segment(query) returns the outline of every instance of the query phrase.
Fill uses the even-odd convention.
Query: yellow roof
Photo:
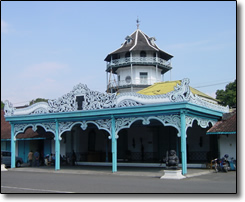
[[[165,94],[169,92],[174,91],[174,87],[178,84],[181,84],[181,80],[177,80],[175,81],[169,81],[156,83],[148,87],[137,92],[137,93],[145,95],[156,95]],[[197,95],[203,97],[213,100],[218,101],[212,97],[205,94],[199,91],[194,88],[190,87],[190,89],[192,93]]]

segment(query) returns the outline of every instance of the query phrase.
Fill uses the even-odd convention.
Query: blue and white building
[[[213,136],[207,136],[205,132],[218,121],[229,108],[218,105],[214,99],[194,89],[189,86],[190,80],[186,78],[178,81],[162,82],[165,73],[172,69],[171,60],[173,56],[163,51],[156,45],[154,37],[149,37],[138,28],[136,32],[126,37],[121,47],[106,56],[107,88],[110,90],[106,93],[91,90],[84,84],[78,84],[68,93],[56,99],[38,103],[25,108],[15,109],[9,101],[5,101],[5,119],[11,124],[11,140],[12,162],[11,167],[15,167],[15,157],[19,134],[24,133],[27,128],[31,128],[35,131],[42,130],[53,134],[53,138],[45,143],[44,155],[54,152],[56,157],[63,156],[70,156],[74,149],[78,162],[108,162],[112,167],[112,172],[117,172],[117,166],[119,162],[159,163],[168,151],[172,149],[176,150],[181,162],[182,174],[186,174],[188,163],[204,163],[217,154],[217,138]],[[60,158],[56,158],[55,170],[59,170],[61,166]],[[116,79],[112,84],[110,77],[115,75]]]

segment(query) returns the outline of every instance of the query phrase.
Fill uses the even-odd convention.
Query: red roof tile
[[[229,118],[225,119],[224,118],[220,121],[219,121],[211,128],[207,131],[207,133],[211,133],[224,132],[222,133],[227,132],[236,132],[236,112],[234,112]]]
[[[52,133],[48,132],[49,133],[43,132],[45,133],[39,132],[35,132],[31,129],[33,128],[27,128],[25,132],[23,133],[18,134],[16,137],[17,139],[28,138],[36,138],[43,137],[50,138],[54,136]],[[4,110],[1,110],[1,139],[11,139],[11,127],[10,123],[5,121],[4,112]]]

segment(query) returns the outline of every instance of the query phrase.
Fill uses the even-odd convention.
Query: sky
[[[189,77],[191,86],[215,98],[215,92],[219,89],[224,89],[229,82],[233,82],[236,78],[236,1],[230,1],[132,1],[109,2],[77,1],[24,1],[20,2],[14,1],[1,1],[1,101],[9,100],[15,107],[27,104],[32,100],[37,98],[56,99],[71,91],[75,85],[80,83],[85,84],[92,90],[106,92],[106,64],[104,60],[107,55],[121,46],[126,36],[131,34],[137,29],[136,22],[137,16],[140,21],[140,29],[150,37],[155,37],[159,48],[174,56],[171,61],[173,69],[164,75],[164,80],[179,80]]]

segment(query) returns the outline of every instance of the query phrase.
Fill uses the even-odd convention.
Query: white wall
[[[148,78],[148,82],[145,84],[150,85],[152,85],[157,82],[161,82],[161,71],[158,67],[156,74],[156,67],[154,66],[145,66],[133,65],[132,70],[132,77],[131,74],[131,67],[129,67],[119,68],[117,71],[118,76],[120,76],[120,80],[119,85],[126,84],[125,81],[127,76],[130,76],[131,78],[131,82],[134,84],[141,84],[140,81],[140,72],[147,72]]]
[[[235,134],[231,134],[229,135],[220,135],[218,140],[220,155],[220,157],[222,157],[226,154],[230,155],[229,156],[229,160],[231,156],[232,157],[235,159],[236,159],[236,136]]]

